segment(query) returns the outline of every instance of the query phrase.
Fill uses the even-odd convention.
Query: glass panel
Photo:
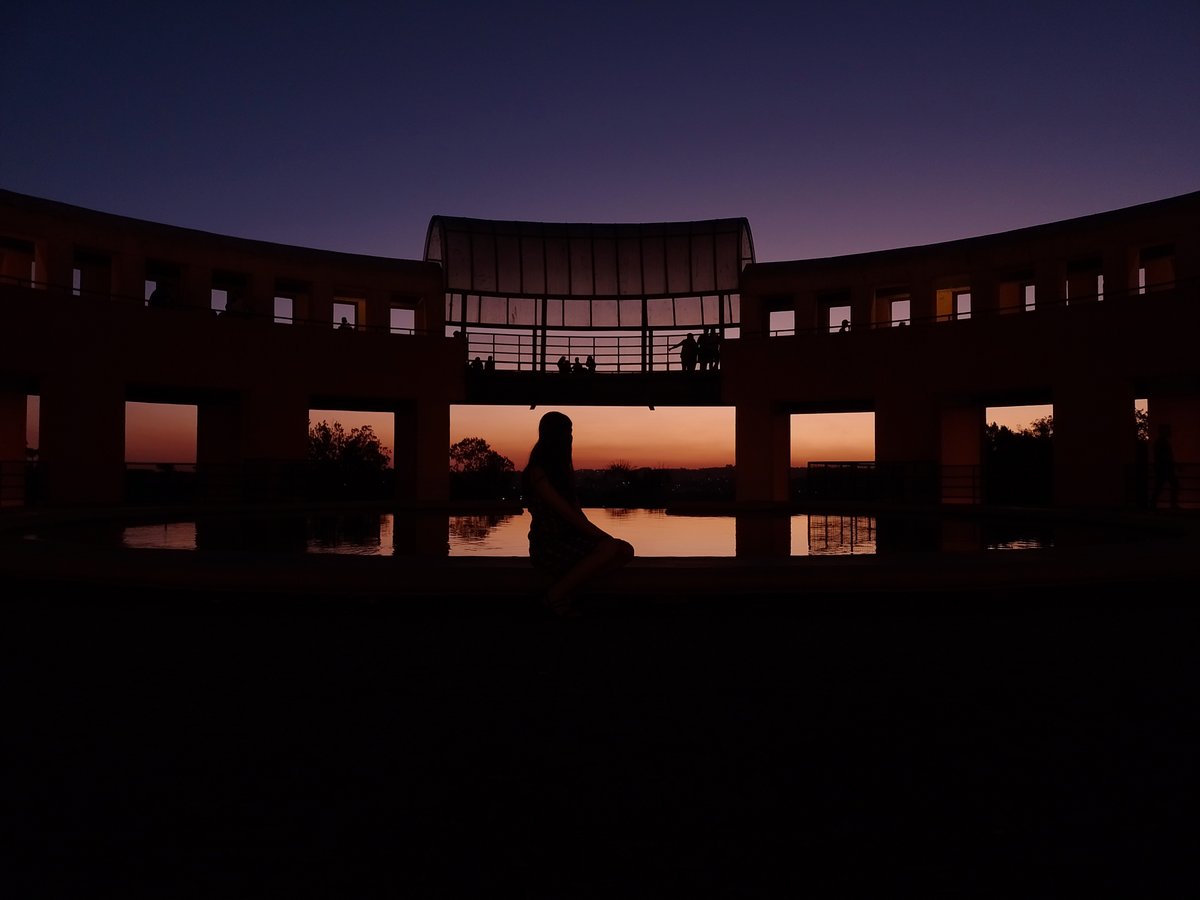
[[[592,247],[590,238],[582,238],[576,237],[569,240],[571,293],[577,296],[589,296],[595,293],[593,278]]]
[[[589,301],[581,300],[564,301],[565,325],[569,327],[586,327],[592,324],[591,319],[591,305]]]
[[[592,325],[599,327],[615,327],[619,324],[617,314],[617,300],[594,300],[592,304]]]
[[[623,299],[619,301],[619,324],[624,327],[640,327],[642,323],[642,299]]]
[[[497,293],[496,248],[492,235],[475,233],[472,237],[472,260],[473,268],[471,276],[473,290],[482,293]]]
[[[675,326],[673,303],[670,299],[648,299],[647,307],[648,324],[653,327]]]
[[[448,279],[447,286],[453,289],[470,289],[474,286],[469,283],[470,278],[471,256],[470,241],[466,234],[459,232],[451,232],[446,235],[447,241],[445,271],[454,277]]]
[[[498,297],[482,297],[481,302],[481,314],[480,323],[485,324],[506,324],[508,315],[507,299]]]
[[[740,272],[738,234],[732,233],[720,233],[716,237],[716,262],[715,273],[717,289],[734,287],[738,284]]]
[[[668,292],[673,293],[684,293],[692,290],[690,250],[690,238],[685,235],[671,235],[666,238],[667,258],[667,270]]]
[[[687,297],[675,299],[675,324],[684,326],[702,325],[702,303],[700,297]]]
[[[595,293],[600,296],[614,296],[618,294],[617,263],[617,250],[616,241],[611,238],[595,238],[593,242]]]
[[[620,238],[618,242],[619,293],[626,296],[640,296],[642,292],[642,245],[639,240],[632,238]]]
[[[647,237],[642,242],[641,246],[643,257],[643,282],[645,295],[659,295],[667,293],[667,282],[665,270],[664,246],[660,237]]]
[[[536,319],[538,302],[532,299],[524,298],[515,298],[509,301],[509,325],[534,326]]]
[[[545,261],[543,254],[543,246],[540,239],[524,235],[521,239],[521,267],[522,293],[531,294],[540,294],[546,292]]]
[[[699,291],[715,291],[717,287],[714,283],[714,244],[713,235],[705,233],[693,236],[691,240],[691,272],[692,290]]]
[[[515,235],[504,234],[496,236],[497,264],[498,269],[497,278],[497,292],[502,294],[521,293],[520,249],[519,240]]]
[[[274,314],[274,322],[282,324],[293,324],[293,302],[292,298],[286,297],[275,297],[273,310]]]
[[[546,263],[546,292],[553,295],[564,296],[570,294],[568,248],[567,242],[561,239],[551,238],[545,241]]]

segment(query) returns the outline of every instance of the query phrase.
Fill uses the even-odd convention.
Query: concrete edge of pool
[[[598,589],[606,596],[671,605],[753,596],[794,601],[810,596],[968,593],[1018,596],[1023,590],[1067,594],[1073,590],[1118,587],[1132,590],[1200,584],[1200,519],[1185,511],[1131,514],[1071,512],[1072,518],[1157,531],[1140,540],[1044,550],[987,551],[982,553],[910,552],[880,555],[766,559],[690,557],[639,558]],[[219,598],[223,596],[377,601],[431,599],[484,601],[507,598],[527,601],[538,589],[539,577],[524,557],[431,558],[309,554],[296,555],[223,551],[109,549],[59,541],[24,539],[30,529],[83,518],[121,518],[131,511],[6,510],[0,513],[0,574],[14,596],[55,598],[87,587],[97,602],[120,595],[147,594]]]

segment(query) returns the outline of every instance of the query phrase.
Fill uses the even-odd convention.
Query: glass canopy
[[[751,231],[745,217],[689,222],[622,224],[543,223],[434,216],[429,223],[424,260],[440,263],[445,275],[447,330],[470,331],[473,351],[495,352],[497,364],[544,367],[556,340],[553,334],[589,332],[588,344],[610,357],[615,369],[644,369],[666,364],[664,354],[677,334],[694,329],[736,329],[739,314],[738,287],[742,267],[755,261]],[[600,330],[613,337],[623,350],[605,351]],[[505,345],[527,348],[510,353]]]

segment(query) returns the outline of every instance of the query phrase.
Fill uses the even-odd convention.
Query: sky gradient
[[[8,10],[0,27],[0,187],[130,217],[248,238],[364,254],[421,258],[426,229],[434,214],[538,221],[641,222],[744,216],[749,219],[758,261],[813,258],[952,240],[1121,208],[1200,189],[1200,4],[1196,0],[1134,2],[348,3],[317,7],[214,2],[199,5],[41,1]],[[684,425],[662,411],[650,431],[656,442],[642,446],[649,411],[630,411],[624,423],[575,410],[578,454],[603,429],[614,457],[636,464],[670,464],[692,452],[676,441],[727,442],[732,463],[730,410],[709,410]],[[533,433],[529,415],[495,418],[503,411],[455,409],[453,439],[469,432],[525,456]],[[131,407],[134,446],[153,427]],[[816,458],[869,458],[866,443],[848,457],[817,449]]]

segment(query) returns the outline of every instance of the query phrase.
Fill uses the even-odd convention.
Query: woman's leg
[[[571,605],[571,598],[581,587],[605,574],[627,565],[634,557],[635,553],[631,543],[618,539],[601,541],[594,549],[554,584],[550,588],[547,593],[547,604],[557,612],[568,614],[576,612]]]

